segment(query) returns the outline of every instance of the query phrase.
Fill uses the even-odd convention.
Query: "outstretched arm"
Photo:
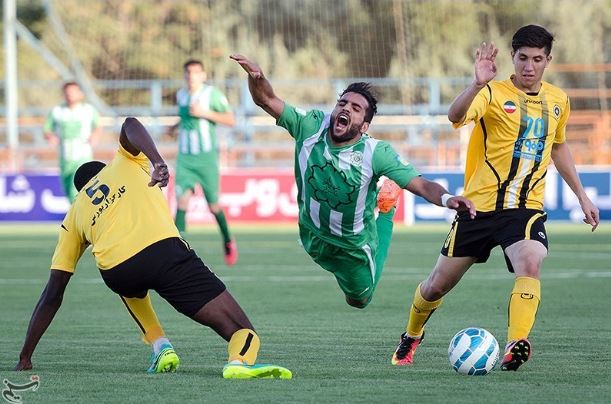
[[[600,221],[599,214],[599,209],[594,205],[585,192],[577,174],[574,162],[567,143],[555,143],[552,148],[552,152],[551,156],[555,166],[561,176],[578,198],[580,205],[585,216],[583,222],[592,225],[592,232],[596,229]]]
[[[153,166],[153,171],[151,174],[151,180],[148,186],[153,186],[157,184],[161,187],[167,186],[169,179],[169,173],[167,165],[159,153],[153,140],[148,132],[137,118],[127,117],[123,123],[119,140],[124,149],[136,157],[142,151],[151,162]]]
[[[476,52],[475,65],[475,79],[469,86],[458,95],[449,108],[448,115],[449,120],[454,123],[458,123],[463,120],[471,104],[480,90],[485,87],[487,83],[495,77],[497,72],[495,63],[495,59],[499,49],[493,44],[487,45],[483,42]]]
[[[62,302],[64,292],[72,273],[58,270],[51,270],[50,278],[35,308],[30,321],[23,346],[19,357],[19,361],[13,370],[17,371],[33,369],[31,359],[36,346],[52,321]]]
[[[420,176],[412,179],[407,185],[405,189],[417,195],[422,197],[431,203],[461,212],[462,211],[468,211],[472,220],[476,215],[476,209],[474,205],[469,199],[459,196],[450,195],[448,191],[442,186],[435,182],[430,181]]]
[[[264,75],[260,67],[255,63],[251,61],[242,55],[235,54],[230,56],[230,58],[237,62],[248,74],[248,79],[249,89],[254,102],[268,113],[276,119],[278,119],[284,108],[284,101],[276,96],[271,85]]]

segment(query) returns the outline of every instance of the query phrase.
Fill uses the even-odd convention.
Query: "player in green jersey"
[[[394,208],[386,206],[375,219],[376,200],[388,206],[388,194],[392,195],[395,203],[401,192],[392,192],[392,183],[387,180],[378,196],[376,186],[380,177],[385,176],[403,188],[435,204],[475,215],[475,206],[466,198],[450,195],[441,185],[424,179],[414,167],[400,158],[390,144],[375,139],[365,134],[378,107],[368,83],[352,83],[341,94],[330,115],[318,110],[305,111],[288,104],[276,96],[259,66],[241,55],[231,55],[248,74],[249,89],[255,103],[276,119],[277,125],[284,127],[296,141],[295,158],[295,174],[298,190],[300,239],[305,249],[315,262],[334,275],[350,306],[364,308],[369,304],[381,275],[392,235]]]
[[[235,265],[238,257],[237,246],[230,233],[225,215],[219,204],[219,161],[216,130],[217,123],[232,127],[235,123],[235,119],[225,95],[215,87],[205,84],[207,76],[202,61],[191,59],[184,63],[184,74],[187,87],[179,90],[176,96],[180,121],[169,129],[172,135],[178,127],[179,148],[177,157],[176,178],[177,211],[175,221],[177,227],[182,234],[186,229],[186,212],[195,186],[199,183],[204,193],[210,210],[217,222],[223,237],[225,260],[228,265]]]
[[[63,91],[65,102],[56,106],[50,111],[44,126],[44,135],[51,146],[59,146],[60,154],[60,173],[63,189],[70,202],[74,202],[77,192],[73,184],[74,175],[78,167],[85,162],[93,160],[92,147],[96,144],[101,132],[99,125],[99,114],[93,106],[83,101],[84,95],[78,83],[74,82],[66,82],[63,86]]]

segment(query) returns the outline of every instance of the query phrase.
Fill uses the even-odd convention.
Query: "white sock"
[[[161,347],[165,344],[172,346],[171,345],[170,340],[165,337],[161,337],[154,341],[153,346],[153,351],[155,355],[157,355],[161,349]]]

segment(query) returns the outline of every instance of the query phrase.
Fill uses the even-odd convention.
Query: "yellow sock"
[[[409,336],[418,337],[422,335],[426,323],[432,314],[442,303],[442,298],[435,301],[428,301],[423,298],[420,291],[420,285],[418,285],[414,295],[413,303],[410,309],[410,313],[406,331]]]
[[[235,360],[239,360],[243,363],[249,365],[254,365],[256,361],[257,356],[260,346],[260,341],[255,331],[248,329],[240,329],[233,334],[228,345],[228,362]]]
[[[121,296],[121,298],[127,309],[134,320],[137,324],[143,335],[143,341],[146,343],[151,344],[159,338],[165,336],[165,334],[160,324],[152,305],[148,292],[144,298],[129,298]]]
[[[540,301],[541,292],[540,291],[540,280],[528,277],[517,277],[509,300],[508,319],[508,333],[507,340],[512,341],[527,338],[534,324],[535,318]]]

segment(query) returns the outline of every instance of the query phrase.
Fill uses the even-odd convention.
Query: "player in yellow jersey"
[[[61,226],[58,243],[52,261],[50,278],[33,313],[16,370],[27,370],[32,368],[31,358],[36,346],[61,305],[63,293],[85,249],[90,245],[103,280],[110,289],[120,295],[148,340],[161,348],[153,356],[149,373],[174,372],[180,362],[172,346],[164,335],[148,299],[148,290],[154,290],[178,311],[198,322],[211,328],[228,342],[228,361],[223,370],[223,378],[292,378],[291,371],[280,366],[255,364],[260,344],[259,339],[250,321],[223,284],[179,235],[160,187],[166,186],[169,179],[168,168],[147,131],[137,119],[127,117],[121,129],[120,148],[111,163],[90,162],[82,165],[75,174],[75,185],[79,192]]]
[[[424,336],[424,326],[431,315],[440,305],[444,295],[450,291],[473,264],[484,262],[488,259],[491,249],[498,245],[502,246],[509,271],[515,274],[515,284],[509,298],[508,338],[505,353],[501,365],[501,370],[515,370],[530,357],[531,347],[528,339],[541,297],[539,277],[541,265],[547,254],[547,238],[544,224],[546,217],[543,207],[545,176],[549,163],[553,161],[559,173],[577,196],[585,216],[584,221],[595,230],[599,223],[599,212],[585,193],[577,174],[572,156],[566,143],[565,129],[570,110],[569,98],[562,90],[542,80],[543,73],[551,60],[553,36],[544,27],[529,25],[519,29],[513,36],[511,54],[515,72],[506,81],[492,81],[496,75],[495,60],[498,50],[493,44],[482,44],[476,52],[475,78],[471,85],[458,95],[450,107],[448,116],[456,129],[472,121],[476,124],[470,137],[465,174],[464,196],[472,200],[477,208],[477,216],[473,221],[458,212],[432,273],[416,289],[406,329],[392,358],[394,365],[408,365],[412,363],[414,352]]]

